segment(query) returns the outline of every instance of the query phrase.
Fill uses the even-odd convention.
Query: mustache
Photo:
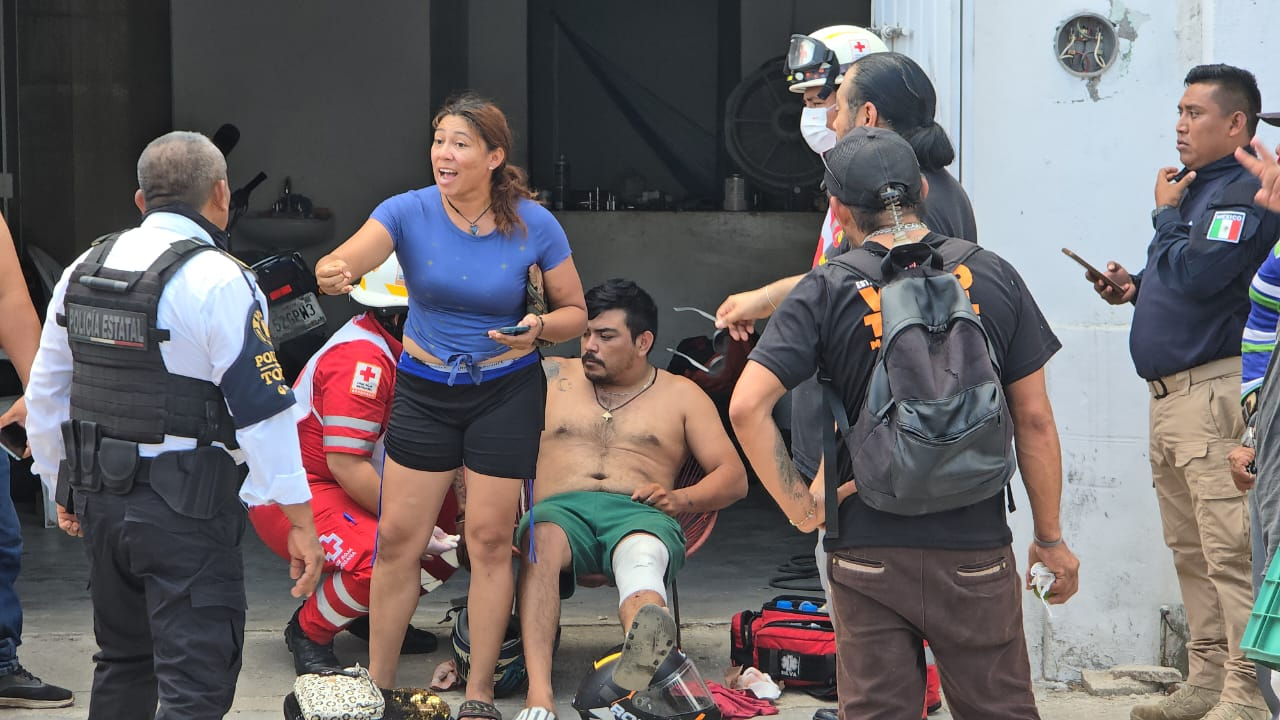
[[[588,352],[589,353],[584,353],[581,359],[584,363],[587,362],[592,362],[598,364],[602,366],[604,365],[603,361],[596,354]]]

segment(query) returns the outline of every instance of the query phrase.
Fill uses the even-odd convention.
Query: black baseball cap
[[[1273,112],[1271,113],[1258,113],[1257,116],[1262,121],[1274,126],[1280,126],[1280,112]]]
[[[922,176],[914,150],[906,140],[891,130],[869,126],[862,126],[852,130],[822,157],[826,169],[824,180],[826,190],[846,205],[867,208],[880,208],[886,206],[881,192],[889,185],[902,185],[909,194],[919,195],[922,188]]]

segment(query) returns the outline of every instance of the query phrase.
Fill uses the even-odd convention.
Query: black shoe
[[[673,617],[666,609],[654,604],[647,604],[642,606],[636,614],[624,639],[623,650],[613,668],[612,682],[625,690],[642,691],[649,687],[654,675],[671,652],[676,649],[675,643],[677,627]]]
[[[310,640],[301,628],[298,618],[301,608],[298,609],[284,630],[285,644],[293,655],[296,675],[300,675],[342,669],[342,665],[334,653],[332,642],[323,645]]]
[[[833,707],[831,708],[821,708],[815,711],[813,716],[813,720],[838,720],[838,708]]]
[[[19,708],[38,709],[67,707],[74,703],[74,695],[70,690],[46,683],[19,665],[13,672],[0,676],[0,708]]]
[[[438,647],[438,638],[432,633],[409,625],[401,649],[401,654],[428,654],[434,652]],[[368,616],[351,621],[346,628],[352,635],[368,642],[370,633]]]

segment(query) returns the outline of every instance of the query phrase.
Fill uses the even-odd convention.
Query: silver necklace
[[[898,226],[890,227],[877,230],[865,236],[864,241],[878,236],[895,234],[900,230],[904,233],[915,230],[928,230],[926,223],[916,222],[914,223],[909,223]]]

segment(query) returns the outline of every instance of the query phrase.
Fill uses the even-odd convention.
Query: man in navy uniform
[[[140,228],[102,238],[70,267],[55,288],[27,391],[28,430],[35,471],[58,500],[59,526],[86,539],[98,654],[88,717],[117,720],[223,717],[230,709],[241,662],[246,602],[240,544],[246,524],[245,504],[277,503],[292,522],[288,542],[295,597],[313,592],[324,559],[317,539],[291,410],[294,401],[271,345],[262,296],[250,272],[223,251],[230,198],[223,155],[203,134],[175,131],[150,142],[139,159],[136,204],[145,214]]]
[[[1242,388],[1242,339],[1250,309],[1249,284],[1280,232],[1280,216],[1255,205],[1259,184],[1234,154],[1249,145],[1256,129],[1262,101],[1255,77],[1247,70],[1223,64],[1194,66],[1186,75],[1175,128],[1181,170],[1168,166],[1157,171],[1151,217],[1155,233],[1148,246],[1145,269],[1131,274],[1116,262],[1109,263],[1105,274],[1123,290],[1118,291],[1090,273],[1096,291],[1108,304],[1134,304],[1129,346],[1136,372],[1149,384],[1149,456],[1165,541],[1172,553],[1189,627],[1187,680],[1174,695],[1133,707],[1131,720],[1262,720],[1272,717],[1256,685],[1254,665],[1239,647],[1254,601],[1251,579],[1250,523],[1245,492],[1233,484],[1227,456],[1240,445],[1246,427],[1237,402]]]

